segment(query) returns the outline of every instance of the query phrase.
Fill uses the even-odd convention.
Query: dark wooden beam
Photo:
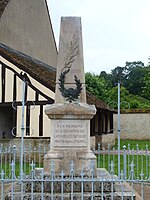
[[[40,105],[40,109],[39,120],[39,136],[43,136],[43,105]]]
[[[39,99],[39,95],[37,91],[35,93],[35,101],[38,101]]]
[[[109,112],[105,111],[105,134],[109,133],[108,132],[108,113]]]
[[[30,106],[26,106],[26,135],[29,136],[30,134]]]
[[[27,101],[25,104],[25,106],[33,106],[36,105],[34,106],[39,105],[44,105],[51,104],[51,101],[48,101],[45,100],[41,101]],[[12,106],[12,102],[6,102],[4,103],[0,103],[0,106]],[[15,102],[14,103],[14,107],[18,106],[22,106],[22,102],[21,101],[17,101]]]
[[[2,86],[2,98],[1,100],[4,104],[5,100],[5,90],[6,76],[6,70],[4,65],[2,65],[2,71],[1,76],[2,84],[1,82]]]
[[[12,119],[13,123],[13,127],[16,127],[17,125],[17,109],[13,109],[13,118]],[[13,130],[13,135],[16,136],[16,129]]]
[[[25,84],[25,92],[24,96],[25,102],[27,101],[27,97],[28,89],[28,84]]]
[[[13,86],[13,101],[16,101],[17,91],[17,87],[16,78],[16,74],[14,74],[14,79],[13,83],[14,81]]]
[[[113,112],[110,112],[110,133],[113,133]]]

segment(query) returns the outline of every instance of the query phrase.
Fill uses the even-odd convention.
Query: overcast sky
[[[114,68],[118,66],[125,66],[125,61],[142,61],[146,66],[150,55],[150,0],[47,0],[50,12],[51,19],[56,41],[58,46],[59,33],[60,29],[60,20],[61,16],[80,16],[82,21],[83,48],[84,54],[84,64],[85,72],[93,72],[98,74],[102,71],[110,72]]]

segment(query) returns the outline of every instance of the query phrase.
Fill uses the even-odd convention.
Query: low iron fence
[[[0,173],[3,169],[4,170],[5,176],[10,177],[11,171],[11,167],[12,159],[15,165],[16,173],[17,174],[21,173],[20,172],[21,162],[21,156],[20,158],[21,152],[21,146],[16,147],[14,144],[12,147],[11,143],[8,147],[2,144],[0,146]],[[44,156],[48,151],[50,147],[49,145],[44,145],[41,143],[36,144],[36,146],[29,142],[28,145],[29,146],[24,146],[23,155],[23,172],[26,174],[28,174],[31,168],[30,169],[30,164],[32,161],[34,162],[36,167],[43,167],[43,162]]]
[[[77,176],[75,176],[75,167],[73,162],[70,163],[70,173],[68,176],[64,176],[63,169],[59,176],[55,174],[55,164],[51,162],[51,168],[49,173],[45,176],[43,168],[35,168],[35,164],[33,162],[30,164],[31,170],[29,175],[17,176],[15,174],[15,164],[12,160],[11,167],[11,175],[9,178],[5,177],[4,171],[2,169],[0,176],[0,188],[1,192],[0,194],[2,200],[17,200],[22,199],[41,200],[48,199],[55,200],[53,199],[68,200],[82,200],[89,199],[93,200],[98,199],[96,200],[106,199],[110,200],[117,199],[125,199],[132,200],[139,196],[134,189],[134,184],[140,184],[141,190],[141,199],[145,200],[144,187],[145,184],[150,184],[150,179],[144,180],[143,178],[143,174],[140,175],[140,179],[134,179],[134,168],[131,164],[130,176],[128,179],[124,180],[124,174],[121,174],[120,178],[116,177],[114,173],[114,166],[115,165],[111,164],[111,171],[110,175],[105,169],[97,169],[97,175],[95,176],[93,165],[90,166],[90,173],[87,177],[83,171]]]
[[[132,164],[134,168],[134,176],[135,178],[139,178],[139,176],[142,172],[144,175],[144,179],[149,179],[150,177],[150,152],[148,148],[148,145],[145,145],[145,149],[139,149],[138,144],[136,149],[130,149],[130,145],[127,146],[129,147],[123,146],[123,150],[120,150],[120,163],[121,173],[124,173],[124,178],[127,179],[130,175],[130,169]],[[28,174],[30,170],[30,164],[32,160],[37,168],[42,167],[43,167],[43,161],[44,157],[50,148],[50,146],[48,145],[44,145],[40,143],[35,146],[34,146],[29,143],[28,146],[24,146],[23,163],[23,170],[25,174]],[[16,173],[19,174],[20,168],[20,162],[21,147],[17,147],[14,145],[6,146],[0,145],[0,173],[3,169],[5,173],[9,178],[11,171],[11,165],[12,159],[15,164],[16,168]],[[99,168],[103,168],[107,169],[108,172],[111,172],[111,166],[113,162],[114,168],[114,172],[117,176],[118,174],[118,153],[117,149],[113,148],[110,148],[109,144],[107,149],[102,149],[100,148],[100,144],[98,144],[98,148],[97,150],[93,150],[94,153],[97,157],[97,167]]]
[[[118,177],[117,160],[118,152],[113,148],[111,149],[108,145],[108,149],[102,150],[98,144],[98,150],[93,150],[93,151],[97,157],[97,164],[98,174],[96,177],[91,164],[91,174],[87,177],[83,170],[79,176],[75,176],[75,167],[73,163],[70,164],[70,174],[66,177],[62,171],[59,176],[55,174],[55,166],[52,162],[49,175],[44,174],[43,167],[43,162],[44,156],[50,148],[49,145],[43,145],[40,143],[35,146],[29,144],[24,147],[23,162],[23,171],[21,171],[20,159],[21,147],[0,145],[0,196],[2,200],[7,200],[11,199],[14,200],[33,199],[31,200],[58,199],[65,200],[69,199],[73,200],[78,199],[94,199],[92,200],[99,199],[136,199],[137,194],[134,190],[137,184],[140,188],[141,199],[146,200],[145,187],[146,186],[150,188],[150,152],[147,145],[145,149],[130,149],[130,146],[122,148],[124,149],[120,151],[121,160],[120,158],[121,172]]]
[[[137,149],[132,148],[131,150],[130,145],[129,143],[128,146],[126,146],[124,145],[122,150],[120,150],[120,168],[122,172],[120,173],[124,173],[124,177],[127,178],[129,177],[130,173],[130,166],[133,165],[134,169],[134,176],[135,178],[139,178],[139,176],[142,172],[144,174],[144,178],[146,179],[150,178],[150,152],[147,145],[146,144],[144,149],[140,149],[137,143],[136,148]],[[94,150],[95,155],[97,155],[97,164],[98,168],[105,168],[110,172],[111,161],[112,162],[113,162],[115,168],[114,172],[117,176],[118,174],[118,150],[113,147],[111,149],[109,144],[107,149],[102,149],[100,148],[100,144],[98,144],[98,149],[96,150]]]

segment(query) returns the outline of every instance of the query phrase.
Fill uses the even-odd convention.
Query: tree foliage
[[[100,76],[93,74],[95,73],[88,73],[90,72],[86,73],[85,78],[86,82],[86,86],[87,90],[99,98],[105,101],[107,97],[107,95],[108,89],[107,91],[108,86],[107,81],[102,77],[98,77]]]
[[[147,99],[150,100],[150,67],[149,65],[146,69],[146,71],[143,81],[144,85],[142,89],[142,96]]]
[[[88,91],[95,95],[109,104],[112,102],[117,102],[118,96],[118,91],[117,84],[119,80],[122,84],[121,89],[121,102],[128,102],[129,105],[130,103],[130,108],[150,108],[150,65],[148,66],[144,66],[144,64],[140,61],[137,61],[133,62],[126,62],[124,67],[117,66],[115,69],[111,70],[111,73],[107,73],[104,71],[100,72],[100,76],[89,72],[85,74],[86,86]]]

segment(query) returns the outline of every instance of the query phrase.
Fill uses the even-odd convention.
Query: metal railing
[[[103,150],[98,146],[98,150],[93,150],[93,151],[97,157],[97,167],[100,173],[100,176],[95,176],[92,167],[90,176],[85,175],[84,170],[77,178],[75,175],[75,169],[74,164],[70,164],[70,175],[66,177],[62,171],[59,176],[55,174],[55,166],[53,162],[51,165],[51,169],[48,176],[44,174],[43,165],[43,158],[49,149],[49,145],[43,145],[39,143],[38,145],[34,146],[29,144],[28,146],[24,146],[23,161],[23,173],[20,177],[20,156],[21,148],[14,146],[7,146],[0,145],[0,191],[1,199],[58,199],[97,199],[116,199],[116,195],[118,199],[123,199],[129,195],[129,199],[135,199],[135,194],[134,187],[137,183],[140,187],[141,193],[141,199],[144,199],[144,188],[147,184],[150,188],[150,152],[147,145],[145,149],[139,149],[138,144],[136,149],[130,149],[130,145],[127,147],[124,146],[123,150],[120,150],[120,159],[121,163],[120,170],[121,170],[120,175],[118,178],[117,160],[118,151],[113,148],[111,149],[109,145],[107,150]],[[103,169],[101,168],[105,168],[108,170],[109,174]],[[128,187],[125,187],[128,182]],[[128,188],[130,187],[128,192]]]
[[[21,147],[16,147],[15,145],[5,146],[2,144],[0,144],[0,172],[3,170],[7,177],[10,177],[11,171],[11,166],[12,160],[16,167],[16,173],[18,174],[20,173],[21,161],[21,156],[20,158],[21,152]],[[48,144],[46,145],[41,144],[43,143],[38,143],[35,147],[29,140],[28,145],[29,146],[24,146],[23,153],[23,161],[22,159],[23,165],[23,172],[24,174],[28,174],[30,170],[30,163],[33,161],[35,163],[36,167],[43,167],[43,163],[44,155],[48,152],[49,148],[50,148]]]
[[[148,148],[148,145],[145,145],[145,149],[140,149],[138,144],[136,145],[136,149],[132,148],[131,150],[130,145],[129,143],[127,147],[124,145],[122,150],[120,150],[120,175],[123,171],[124,175],[125,180],[126,179],[129,177],[130,173],[130,168],[131,164],[133,165],[134,169],[134,174],[135,178],[139,178],[139,176],[142,172],[144,174],[144,178],[149,180],[150,176],[150,152]],[[118,150],[113,147],[114,148],[110,148],[110,145],[108,145],[108,148],[103,150],[100,148],[100,144],[98,144],[98,150],[93,150],[95,154],[96,156],[97,154],[97,167],[100,168],[106,168],[110,173],[110,166],[112,161],[113,163],[115,168],[114,172],[117,176],[118,174]]]
[[[123,150],[120,150],[120,160],[121,160],[120,164],[121,174],[123,171],[125,180],[129,177],[130,173],[130,165],[133,164],[134,166],[134,174],[135,178],[139,178],[139,174],[143,173],[146,180],[147,179],[148,179],[150,175],[150,152],[148,148],[148,145],[145,145],[145,149],[139,149],[139,147],[137,143],[136,149],[130,148],[130,145],[127,146],[129,147],[123,146]],[[30,170],[30,164],[32,160],[36,166],[37,167],[43,167],[43,162],[44,156],[48,151],[50,147],[48,144],[44,145],[41,143],[37,144],[39,145],[34,146],[30,143],[29,142],[28,146],[24,146],[23,152],[23,173],[28,174]],[[1,143],[0,148],[0,172],[4,169],[5,175],[6,173],[9,178],[11,172],[11,168],[10,165],[12,161],[12,159],[16,166],[16,168],[19,172],[20,164],[21,160],[20,162],[21,147],[11,146],[3,146]],[[110,173],[111,171],[111,163],[113,163],[114,167],[114,172],[117,176],[118,174],[118,150],[114,148],[110,148],[109,144],[107,149],[102,149],[100,148],[100,144],[98,144],[98,150],[93,150],[93,151],[97,157],[97,167],[100,168],[106,168]]]
[[[11,174],[9,178],[5,176],[4,170],[1,171],[0,176],[1,199],[29,199],[33,200],[38,199],[72,199],[70,200],[79,199],[117,199],[135,199],[136,193],[134,190],[134,184],[141,184],[141,199],[144,199],[144,184],[150,183],[150,179],[144,180],[143,178],[143,174],[141,174],[139,179],[134,179],[134,168],[131,164],[130,172],[130,176],[128,179],[124,179],[124,173],[120,174],[120,178],[116,177],[114,173],[114,166],[112,161],[110,167],[112,172],[108,175],[107,171],[98,169],[99,172],[97,176],[95,176],[94,169],[91,164],[90,176],[86,176],[82,170],[78,177],[75,174],[75,167],[72,161],[70,164],[70,173],[68,176],[64,176],[63,169],[59,176],[55,174],[55,164],[53,163],[51,164],[51,168],[48,175],[44,174],[43,168],[37,169],[36,170],[35,165],[33,162],[30,164],[31,170],[29,175],[23,175],[23,177],[17,176],[15,174],[15,164],[12,160],[11,167]],[[22,183],[23,187],[20,187]]]

